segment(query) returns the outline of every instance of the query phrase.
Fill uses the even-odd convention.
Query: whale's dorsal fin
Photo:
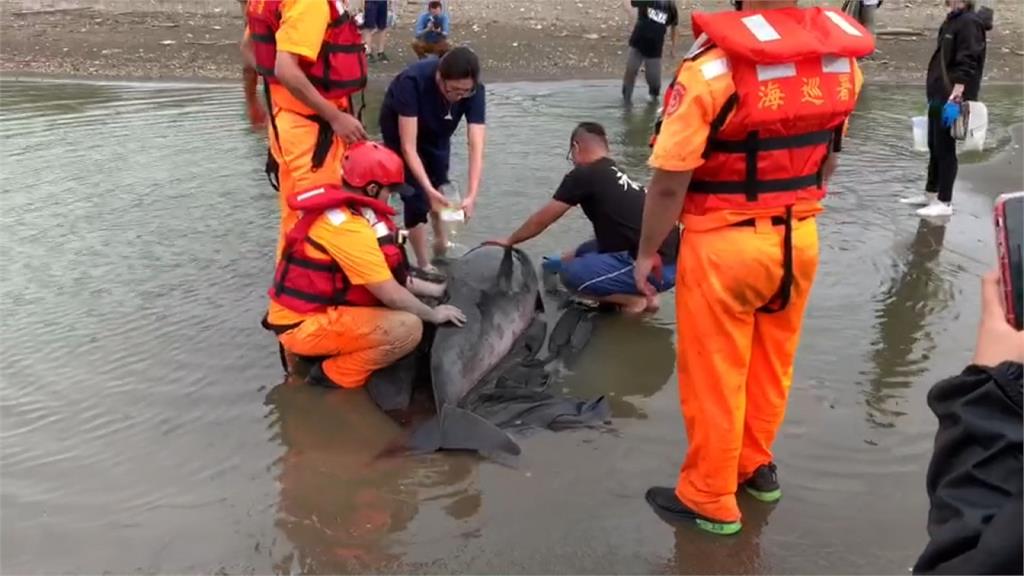
[[[513,249],[509,247],[505,249],[498,271],[496,279],[496,287],[500,292],[507,293],[512,291],[512,281],[514,272]]]

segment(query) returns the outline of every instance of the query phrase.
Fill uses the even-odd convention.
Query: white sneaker
[[[927,206],[916,211],[917,215],[924,217],[941,217],[950,216],[954,213],[950,203],[935,201]]]
[[[926,193],[916,195],[898,199],[900,203],[908,205],[925,206],[937,201],[937,194]]]

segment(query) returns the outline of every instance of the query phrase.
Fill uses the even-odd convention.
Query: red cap
[[[373,183],[383,186],[393,186],[404,184],[405,178],[404,165],[400,156],[391,150],[378,143],[369,141],[361,141],[348,146],[342,162],[342,176],[344,183],[353,188],[361,190]]]

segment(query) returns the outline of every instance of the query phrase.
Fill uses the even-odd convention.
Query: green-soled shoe
[[[742,527],[741,521],[723,522],[702,516],[685,506],[677,497],[673,488],[667,487],[653,487],[647,490],[645,498],[654,511],[662,520],[675,525],[691,524],[706,532],[717,535],[730,535],[738,533]]]
[[[758,467],[750,478],[742,484],[744,489],[752,496],[758,500],[767,503],[773,503],[778,501],[782,495],[780,486],[778,482],[777,469],[775,463],[770,463]]]

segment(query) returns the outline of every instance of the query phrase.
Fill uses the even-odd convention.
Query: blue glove
[[[560,272],[562,267],[562,262],[560,256],[547,256],[543,257],[541,266],[544,272],[551,274],[556,274]]]
[[[954,122],[961,116],[961,109],[958,103],[951,101],[947,101],[943,107],[942,112],[942,125],[947,128],[953,127]]]

